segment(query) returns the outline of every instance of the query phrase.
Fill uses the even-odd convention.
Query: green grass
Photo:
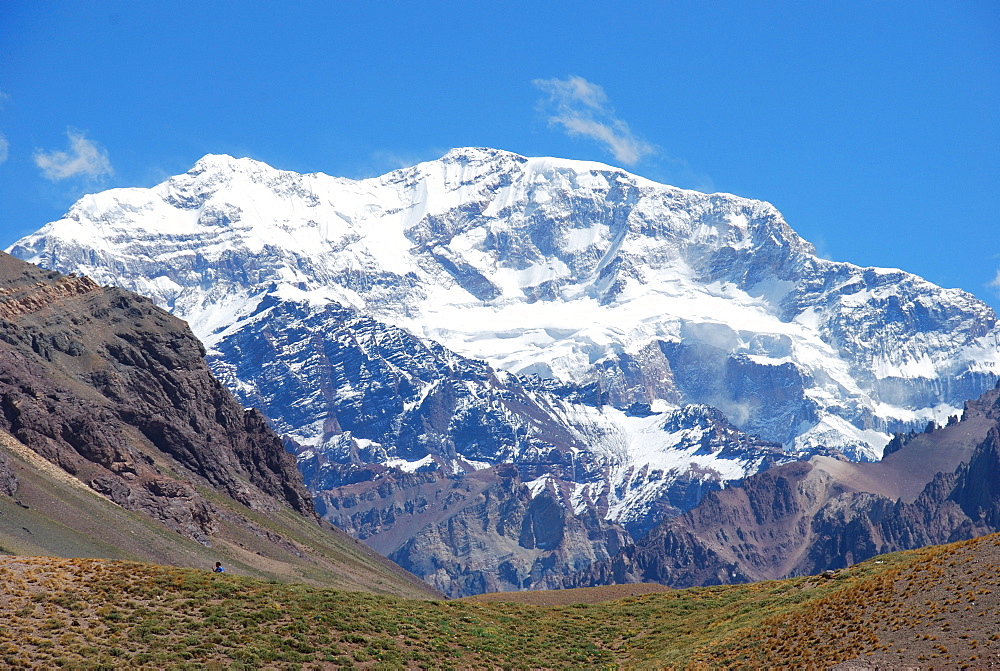
[[[457,601],[419,601],[355,592],[345,592],[186,569],[97,560],[34,559],[27,567],[0,562],[0,597],[7,601],[7,616],[0,625],[0,666],[14,668],[33,666],[87,668],[153,667],[162,668],[477,668],[541,668],[637,666],[758,666],[776,660],[807,665],[839,659],[870,646],[871,629],[859,620],[877,603],[891,604],[899,576],[938,566],[949,550],[943,548],[883,556],[826,579],[816,577],[650,594],[612,602],[555,607]],[[824,652],[815,639],[818,622],[836,622],[844,645]]]

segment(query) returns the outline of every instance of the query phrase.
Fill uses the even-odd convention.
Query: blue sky
[[[251,156],[283,169],[363,178],[439,156],[454,146],[490,146],[522,153],[604,161],[677,186],[770,200],[826,258],[908,270],[946,287],[961,287],[1000,308],[1000,1],[884,2],[346,2],[49,2],[2,0],[0,7],[0,248],[60,216],[83,193],[119,186],[149,186],[187,169],[206,152]]]

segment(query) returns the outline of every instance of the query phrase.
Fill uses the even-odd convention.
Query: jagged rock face
[[[330,520],[365,540],[369,545],[451,597],[488,592],[558,587],[565,577],[598,561],[607,559],[631,541],[629,534],[617,525],[605,521],[593,506],[575,512],[565,507],[552,482],[543,490],[534,491],[523,485],[518,468],[510,464],[476,471],[463,478],[444,477],[438,472],[386,475],[378,480],[377,487],[367,482],[357,483],[319,494],[316,507]],[[413,536],[401,532],[406,528],[420,529]]]
[[[157,451],[174,459],[178,465],[250,507],[268,511],[284,503],[300,513],[312,514],[311,499],[303,487],[293,460],[257,410],[244,410],[211,374],[203,358],[204,350],[184,324],[143,298],[115,288],[103,289],[88,278],[66,277],[39,269],[5,255],[0,256],[0,428],[24,445],[126,509],[144,511],[182,534],[206,543],[219,522],[213,507],[189,482],[179,478],[154,456]],[[144,444],[154,448],[153,454],[138,447]]]
[[[654,581],[679,587],[701,584],[729,583],[810,574],[845,567],[879,554],[966,539],[1000,530],[1000,486],[996,477],[1000,470],[1000,388],[966,404],[964,420],[931,432],[912,436],[879,464],[839,464],[825,457],[815,457],[810,462],[784,465],[750,477],[736,487],[707,495],[699,505],[684,515],[661,524],[640,541],[615,556],[563,581],[566,586],[619,582]]]
[[[816,539],[811,545],[799,573],[815,573],[826,568],[841,568],[883,553],[973,538],[1000,530],[1000,491],[996,476],[1000,471],[1000,433],[995,426],[973,454],[969,462],[961,465],[954,473],[939,473],[912,504],[870,494],[859,494],[833,502],[820,510],[812,524]]]
[[[531,434],[545,434],[547,446],[557,443],[564,449],[583,446],[561,427],[549,426],[546,431],[528,432],[525,415],[529,412],[544,419],[546,412],[514,379],[498,377],[485,363],[460,357],[433,342],[429,342],[332,303],[317,311],[292,303],[267,300],[260,307],[269,316],[221,341],[211,359],[221,378],[240,391],[244,404],[258,407],[272,417],[276,429],[299,444],[320,447],[327,459],[360,465],[396,461],[450,464],[460,459],[467,470],[475,470],[474,462],[508,460],[541,442]],[[288,328],[274,333],[269,319],[280,319]],[[292,397],[300,401],[287,411],[285,406]]]
[[[434,525],[394,513],[415,501],[387,503],[367,520],[342,515],[341,487],[378,491],[383,479],[433,471],[459,480],[509,461],[530,493],[547,492],[569,517],[593,514],[636,537],[696,504],[706,492],[793,458],[841,451],[853,459],[878,459],[891,431],[911,431],[943,418],[996,381],[1000,363],[996,318],[990,308],[961,291],[941,289],[906,273],[824,261],[769,204],[724,194],[705,195],[661,185],[600,164],[524,157],[494,150],[464,149],[415,167],[363,181],[282,172],[248,159],[208,156],[188,172],[151,189],[116,190],[83,198],[67,215],[11,247],[16,255],[143,293],[187,320],[208,347],[213,369],[244,405],[258,407],[285,437],[325,515],[367,540],[392,532],[436,553],[421,565],[429,571],[456,551]],[[602,551],[565,533],[549,576]],[[496,575],[449,576],[450,583],[513,585],[524,578],[497,582]],[[488,506],[479,511],[486,529],[501,518]],[[517,545],[518,561],[534,562],[528,549]]]
[[[463,595],[467,590],[512,589],[552,584],[550,577],[567,574],[596,558],[607,558],[624,545],[629,534],[604,518],[615,515],[635,534],[695,504],[704,491],[721,486],[712,464],[731,462],[735,468],[766,467],[785,457],[777,446],[762,444],[734,429],[717,410],[693,407],[663,416],[637,409],[627,421],[653,423],[650,440],[671,438],[670,448],[700,458],[707,466],[671,472],[645,463],[639,467],[619,454],[622,436],[600,412],[568,422],[566,416],[579,406],[564,399],[588,392],[571,389],[546,389],[544,385],[502,373],[342,307],[330,304],[318,311],[286,302],[264,301],[261,309],[295,327],[276,335],[262,319],[219,342],[214,362],[223,380],[246,380],[244,402],[271,413],[274,405],[290,398],[307,399],[308,390],[317,385],[325,395],[324,405],[303,402],[289,424],[275,423],[298,450],[300,468],[323,516],[450,595]],[[492,496],[477,485],[491,460],[512,462],[520,497],[530,502],[533,491],[550,487],[549,499],[574,533],[560,534],[541,562],[538,542],[517,543],[495,529],[520,529],[525,510],[465,501],[462,514],[434,523],[424,509],[438,496],[457,495],[472,486],[478,496]],[[653,503],[629,508],[624,500],[652,496]],[[462,534],[440,532],[443,525],[462,525]],[[469,475],[451,475],[456,465]],[[467,546],[482,550],[473,558]],[[294,350],[295,357],[273,355]],[[396,463],[416,472],[400,472]]]
[[[704,492],[722,485],[721,464],[736,473],[764,468],[786,458],[779,447],[751,438],[730,425],[719,411],[692,405],[671,413],[651,413],[648,405],[631,409],[631,417],[610,407],[602,412],[579,401],[593,390],[548,384],[502,372],[334,303],[316,307],[269,298],[264,300],[246,326],[220,339],[210,359],[221,380],[236,390],[243,403],[263,409],[299,455],[300,467],[324,517],[450,594],[462,595],[460,590],[544,584],[541,577],[571,572],[591,558],[611,556],[624,542],[619,523],[638,535],[666,516],[678,514],[696,503]],[[517,581],[498,577],[500,562],[453,561],[465,551],[447,544],[457,537],[440,533],[426,518],[401,513],[420,506],[426,496],[424,479],[449,483],[445,476],[461,478],[499,461],[515,465],[519,483],[533,482],[533,492],[549,486],[571,528],[589,525],[616,531],[590,539],[588,533],[566,534],[547,557],[544,569],[534,567],[538,548],[517,545],[499,554],[509,555],[505,576],[518,575]],[[507,524],[497,507],[483,506],[465,514],[479,519],[464,532],[485,549],[503,544],[485,530]],[[638,436],[648,454],[645,462],[630,458],[625,449],[630,438],[613,419],[646,427]],[[379,535],[412,539],[409,551],[382,544]],[[348,504],[356,497],[376,497],[380,504],[360,511]],[[417,561],[415,547],[433,554]],[[275,333],[272,320],[280,320],[286,328]],[[415,478],[421,486],[395,488]],[[291,411],[285,410],[289,399],[299,399]],[[441,573],[444,564],[454,565],[452,571]]]

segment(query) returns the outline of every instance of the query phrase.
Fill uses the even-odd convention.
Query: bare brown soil
[[[898,556],[911,557],[898,566],[880,572],[879,564],[891,565],[893,556],[878,558],[857,567],[872,577],[859,580],[782,616],[767,617],[752,629],[744,629],[706,648],[709,653],[697,659],[713,667],[782,666],[800,668],[833,668],[841,671],[867,669],[903,669],[1000,668],[1000,536],[996,534],[945,546],[934,546]],[[832,576],[810,578],[798,584],[801,591],[817,590],[846,579],[843,571]]]
[[[893,582],[894,599],[871,604],[865,609],[864,618],[879,642],[879,648],[833,667],[841,670],[899,668],[905,666],[928,668],[950,668],[954,667],[993,668],[1000,667],[1000,538],[993,536],[974,540],[943,552]]]

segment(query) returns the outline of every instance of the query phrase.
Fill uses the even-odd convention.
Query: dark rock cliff
[[[299,467],[323,517],[451,595],[552,586],[554,578],[572,574],[591,561],[611,557],[630,538],[695,505],[705,491],[720,488],[722,477],[711,461],[663,468],[650,463],[631,464],[622,447],[628,439],[598,407],[613,394],[603,384],[569,385],[494,370],[485,362],[463,357],[438,344],[330,301],[323,304],[295,303],[266,294],[243,327],[215,341],[209,361],[215,372],[247,405],[262,408],[299,458]],[[690,405],[669,413],[652,413],[649,396],[638,396],[627,412],[631,417],[660,417],[651,441],[676,433],[672,449],[713,456],[716,464],[739,463],[741,469],[764,469],[789,458],[779,446],[742,433],[714,408]],[[622,520],[612,519],[610,510],[625,495],[637,502]],[[637,371],[656,358],[649,351],[629,364]]]
[[[516,465],[506,464],[473,472],[461,478],[451,478],[432,473],[399,474],[386,473],[377,484],[362,482],[318,495],[317,506],[327,519],[354,530],[365,542],[451,597],[488,592],[560,587],[563,579],[597,561],[608,559],[630,540],[626,530],[603,519],[592,507],[573,511],[566,509],[553,481],[533,492],[524,485]],[[404,530],[415,527],[421,530],[414,535]]]
[[[0,451],[0,495],[12,496],[17,491],[18,483],[16,476],[11,467],[9,459]]]
[[[198,478],[251,508],[270,511],[285,504],[300,514],[313,515],[311,499],[302,484],[294,460],[257,410],[244,410],[211,374],[204,360],[204,350],[185,323],[153,305],[151,301],[119,289],[100,287],[86,277],[69,277],[41,270],[4,254],[0,256],[0,428],[22,444],[124,508],[143,511],[187,536],[206,543],[219,523],[212,505],[196,490]],[[11,492],[15,484],[0,462],[0,489]]]

